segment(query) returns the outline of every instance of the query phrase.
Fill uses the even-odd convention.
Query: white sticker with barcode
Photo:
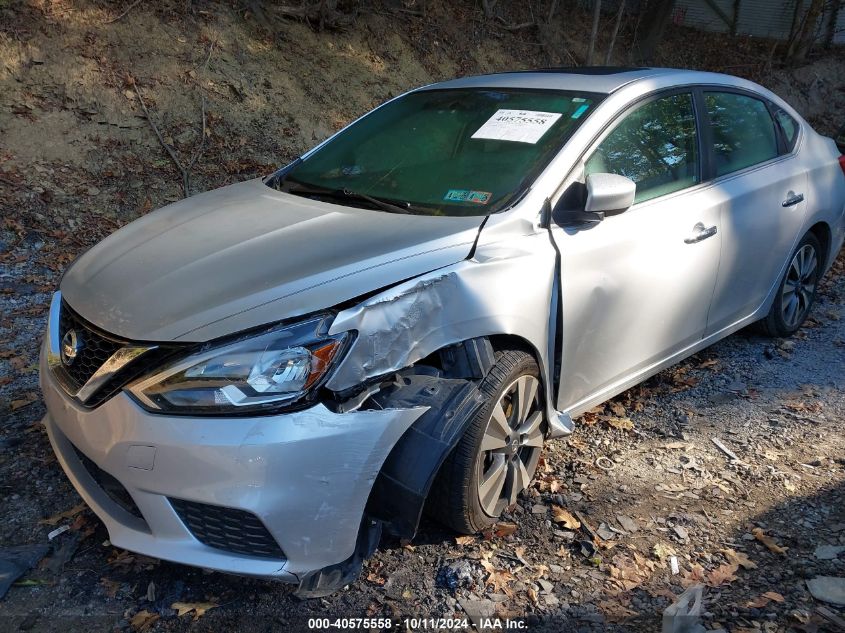
[[[472,138],[478,139],[501,140],[536,144],[562,115],[561,113],[500,109],[473,134]]]

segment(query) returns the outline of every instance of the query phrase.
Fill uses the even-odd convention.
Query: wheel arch
[[[807,232],[813,234],[818,240],[823,250],[822,256],[820,258],[823,264],[822,274],[824,273],[832,262],[829,261],[832,242],[832,232],[830,227],[825,221],[819,221],[810,227]]]

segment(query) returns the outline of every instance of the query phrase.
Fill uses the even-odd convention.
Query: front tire
[[[819,241],[812,233],[807,233],[797,246],[779,286],[769,314],[761,321],[763,331],[771,337],[786,337],[795,333],[805,321],[815,300],[817,286],[821,275],[822,262],[821,258],[822,250]]]
[[[434,483],[429,500],[429,510],[437,520],[462,533],[475,534],[493,525],[505,508],[516,503],[518,495],[529,486],[538,464],[546,428],[543,400],[538,368],[532,356],[521,350],[503,351],[479,387],[487,400],[473,418],[461,440],[443,464]]]

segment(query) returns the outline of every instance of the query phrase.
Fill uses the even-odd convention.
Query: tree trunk
[[[625,6],[625,0],[620,0],[619,6],[611,38],[605,58],[605,65],[610,65],[613,51],[623,15]]]
[[[594,4],[593,11],[593,17],[591,35],[585,65],[592,65],[599,23],[601,7],[601,0],[593,0]]]
[[[793,39],[787,52],[787,58],[790,63],[795,64],[799,64],[805,60],[816,38],[818,21],[824,8],[824,0],[811,0],[810,5],[803,17],[800,27],[798,31]]]
[[[643,64],[651,63],[658,46],[662,40],[665,30],[674,9],[675,0],[651,0],[647,5],[642,15],[642,22],[645,26],[644,30],[640,32],[634,45],[634,56],[636,63]]]

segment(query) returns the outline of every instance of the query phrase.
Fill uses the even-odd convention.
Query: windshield
[[[601,99],[599,95],[546,90],[498,89],[425,90],[405,95],[373,111],[287,171],[275,185],[288,192],[347,205],[379,209],[391,212],[454,216],[481,216],[503,209],[519,197]]]

